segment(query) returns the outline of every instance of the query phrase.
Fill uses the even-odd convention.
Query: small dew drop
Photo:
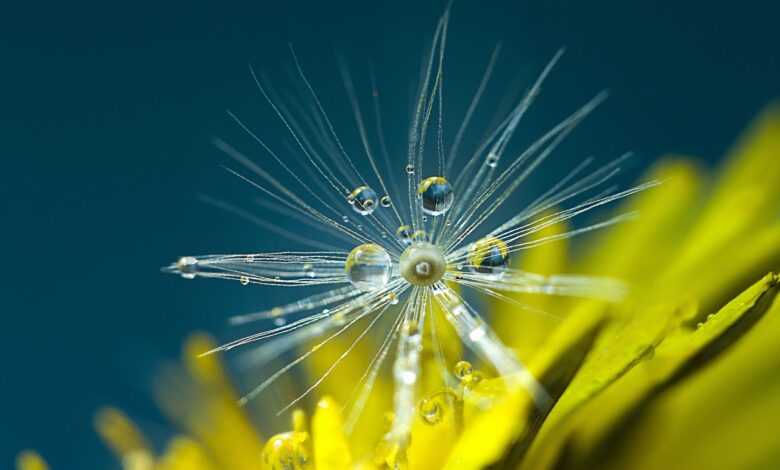
[[[376,244],[370,243],[357,246],[350,253],[347,258],[345,265],[345,271],[348,279],[354,287],[362,291],[370,291],[380,289],[386,285],[390,279],[392,264],[391,258],[385,249]]]
[[[314,278],[316,274],[314,268],[314,266],[310,263],[304,263],[303,265],[303,269],[304,273],[307,277]]]
[[[389,292],[386,297],[387,301],[392,305],[395,305],[399,303],[398,295],[394,292]]]
[[[386,208],[391,207],[392,203],[391,199],[390,199],[389,195],[385,195],[380,198],[380,204],[381,206]]]
[[[412,237],[413,233],[412,228],[408,225],[402,225],[397,229],[396,234],[397,237],[402,244],[407,245],[412,242]]]
[[[444,177],[438,176],[425,178],[420,184],[417,193],[422,199],[422,208],[425,213],[429,215],[437,216],[442,214],[449,210],[454,201],[454,193],[451,185]]]
[[[421,401],[419,405],[419,415],[424,422],[429,425],[435,425],[442,421],[443,415],[443,410],[441,405],[438,400],[426,398]]]
[[[414,174],[415,170],[415,169],[414,165],[410,164],[408,164],[405,168],[406,173],[409,175],[410,175]]]
[[[378,203],[378,197],[376,192],[368,186],[363,186],[356,188],[347,198],[347,200],[352,206],[355,211],[362,215],[368,215],[374,212]]]
[[[428,220],[428,217],[425,215],[422,216],[422,221],[425,222],[429,221]]]
[[[473,371],[473,367],[471,363],[467,361],[459,361],[454,368],[454,372],[457,378],[462,381],[468,379],[472,375]]]
[[[478,273],[492,275],[498,277],[502,276],[508,267],[509,261],[509,249],[505,242],[495,237],[489,236],[475,242],[471,248],[468,260],[471,266],[471,269]]]
[[[284,318],[276,318],[273,320],[273,324],[276,326],[284,326],[287,322],[288,321]]]
[[[342,221],[345,223],[349,223],[350,220],[348,216],[344,215],[343,217],[342,215]]]
[[[245,257],[245,262],[250,264],[254,262],[255,260],[255,256],[250,254]]]
[[[428,233],[422,230],[416,230],[412,235],[412,241],[419,242],[425,242],[429,241]]]
[[[198,271],[198,266],[197,268],[198,260],[194,257],[190,256],[186,256],[180,258],[176,263],[176,269],[183,278],[188,279],[194,279]]]
[[[496,168],[498,163],[499,158],[497,154],[490,152],[487,156],[485,161],[486,165],[490,167],[491,168]]]
[[[249,284],[250,282],[250,281],[249,277],[245,276],[240,276],[239,281],[242,286],[245,286]]]

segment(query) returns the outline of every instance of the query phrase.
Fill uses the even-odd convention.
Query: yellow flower
[[[402,446],[382,439],[391,421],[388,385],[379,382],[355,432],[347,435],[340,404],[349,397],[342,385],[358,380],[362,371],[345,361],[321,388],[321,397],[308,418],[301,408],[294,412],[287,432],[266,437],[238,399],[216,356],[198,356],[215,347],[207,337],[195,336],[188,342],[184,357],[186,373],[170,375],[156,390],[161,405],[183,432],[157,456],[139,430],[119,410],[107,409],[97,413],[96,429],[127,470],[207,470],[393,468],[434,469],[510,468],[515,469],[709,469],[780,468],[780,374],[780,301],[776,301],[780,248],[780,108],[772,107],[750,128],[717,173],[708,179],[690,160],[673,156],[654,166],[647,178],[664,181],[658,188],[638,194],[620,210],[640,211],[639,219],[596,233],[575,256],[564,242],[544,245],[524,258],[520,268],[542,274],[569,272],[615,276],[631,284],[631,294],[621,304],[519,293],[512,299],[559,316],[553,319],[527,312],[518,312],[515,304],[496,300],[490,305],[495,327],[505,342],[528,360],[529,369],[550,395],[553,405],[546,411],[536,406],[529,394],[506,377],[490,378],[476,365],[460,361],[459,343],[442,333],[444,352],[460,383],[445,389],[424,378],[410,441]],[[329,343],[307,366],[316,377],[332,363],[341,346]],[[18,470],[46,470],[46,464],[35,453],[25,452],[18,457]],[[567,228],[556,224],[535,235],[541,238],[564,232]],[[436,359],[423,357],[424,371],[435,374]]]

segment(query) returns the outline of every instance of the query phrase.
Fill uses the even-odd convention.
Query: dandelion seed
[[[590,158],[579,164],[502,224],[488,226],[489,220],[605,97],[600,93],[515,155],[507,150],[521,121],[540,94],[541,85],[562,55],[556,54],[524,95],[469,153],[463,151],[472,116],[499,55],[496,49],[452,144],[448,146],[443,124],[443,74],[449,11],[438,22],[425,60],[408,135],[408,152],[404,160],[391,160],[382,131],[375,80],[371,89],[381,152],[376,153],[361,110],[359,94],[345,61],[339,63],[360,144],[348,145],[321,102],[295,51],[291,51],[302,96],[291,99],[277,93],[266,78],[250,71],[259,91],[296,147],[299,159],[281,159],[271,145],[231,113],[231,117],[261,146],[258,151],[270,156],[296,186],[288,187],[245,154],[219,140],[215,144],[240,166],[229,170],[257,190],[278,210],[338,241],[334,249],[193,257],[183,257],[166,269],[186,277],[237,279],[243,284],[289,287],[327,286],[330,290],[306,296],[295,302],[231,319],[236,324],[272,318],[274,327],[228,343],[212,351],[224,351],[259,341],[270,341],[274,348],[258,349],[265,362],[306,343],[308,349],[262,381],[241,399],[242,405],[261,394],[280,377],[349,331],[357,332],[319,378],[279,412],[286,411],[315,390],[361,342],[373,344],[377,353],[368,362],[350,410],[349,429],[360,415],[385,360],[391,356],[394,386],[393,419],[384,440],[392,449],[406,446],[416,409],[430,425],[440,421],[443,408],[437,400],[419,402],[418,389],[422,372],[421,355],[429,344],[422,339],[432,329],[434,308],[442,313],[464,345],[511,386],[526,389],[541,409],[550,406],[548,394],[455,286],[501,299],[509,299],[504,293],[518,292],[618,300],[626,293],[621,282],[611,279],[562,274],[545,276],[512,268],[512,256],[526,250],[628,220],[634,214],[622,214],[546,238],[536,236],[542,231],[653,186],[655,182],[621,190],[612,185],[624,157],[588,172]],[[454,367],[454,379],[475,384],[484,376],[465,361]],[[323,246],[321,234],[293,235],[310,246]],[[406,188],[401,190],[392,182],[402,166],[406,176]],[[345,212],[344,195],[362,223],[354,224]],[[391,173],[379,171],[378,155]],[[436,175],[422,179],[420,174],[429,171]]]

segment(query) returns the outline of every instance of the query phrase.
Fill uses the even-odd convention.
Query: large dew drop
[[[435,216],[440,215],[447,211],[452,206],[454,199],[454,194],[451,184],[443,177],[437,176],[435,177],[428,177],[421,182],[418,188],[418,195],[422,197],[423,212]]]
[[[351,193],[349,195],[347,199],[355,211],[362,215],[368,215],[374,212],[378,203],[378,195],[371,187],[363,185],[357,188]]]
[[[356,246],[348,256],[345,265],[345,271],[350,282],[354,287],[362,291],[369,291],[381,289],[389,282],[392,268],[391,258],[384,248],[376,244],[370,243]]]
[[[473,270],[479,273],[492,275],[501,276],[508,267],[509,259],[509,250],[505,242],[495,237],[488,236],[478,241],[472,246],[469,257],[469,262]]]

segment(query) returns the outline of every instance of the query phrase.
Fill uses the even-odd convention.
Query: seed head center
[[[400,258],[399,266],[401,275],[411,284],[417,286],[429,286],[440,280],[444,275],[446,268],[446,262],[440,249],[436,246],[427,242],[415,242],[408,246],[402,254]]]

